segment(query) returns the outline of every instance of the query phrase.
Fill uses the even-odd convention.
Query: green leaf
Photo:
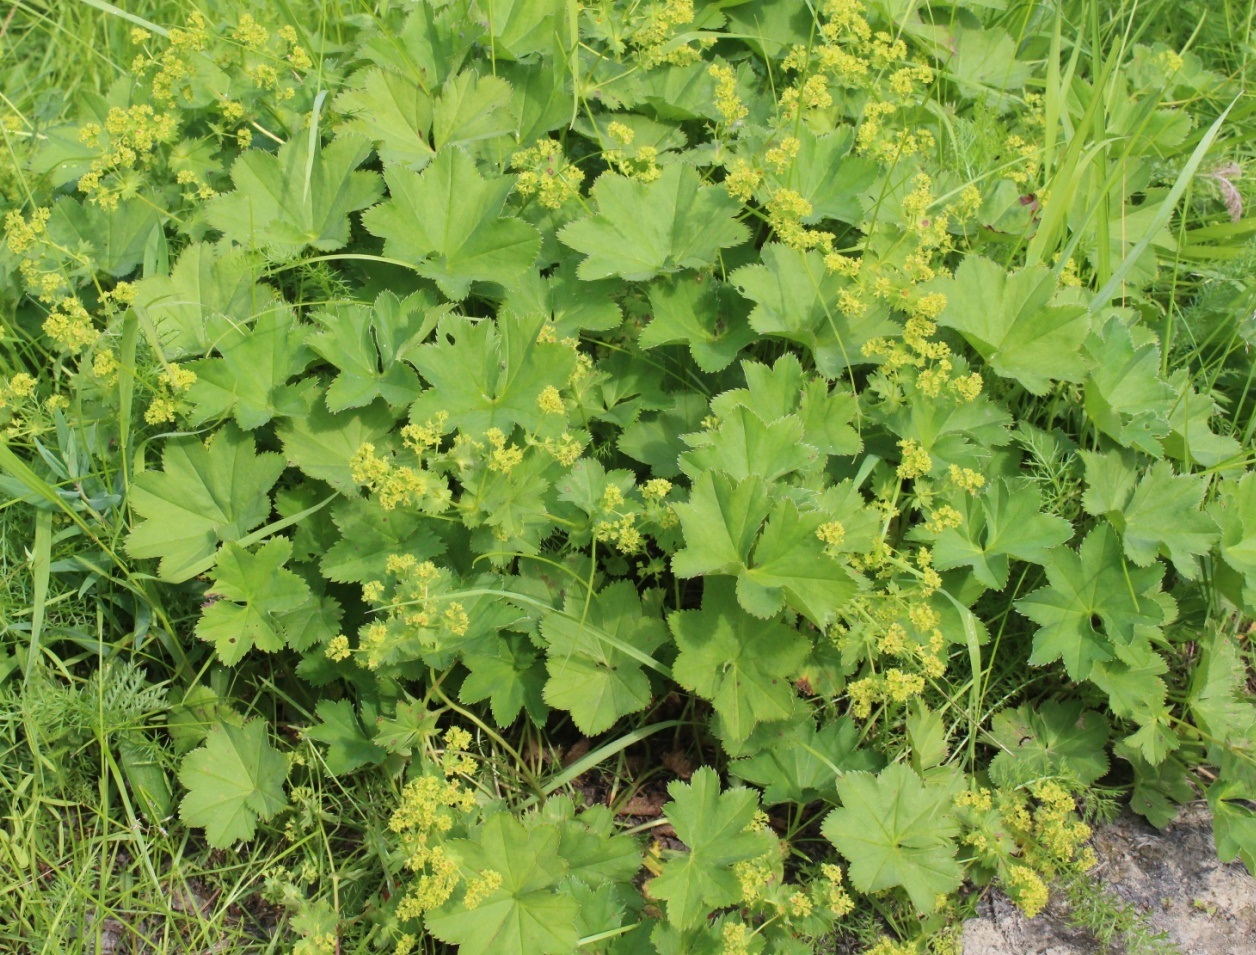
[[[1093,366],[1084,385],[1084,405],[1087,415],[1098,429],[1125,447],[1141,450],[1157,458],[1163,451],[1160,441],[1170,432],[1168,418],[1175,399],[1173,391],[1160,377],[1161,355],[1155,336],[1143,337],[1136,344],[1132,330],[1117,317],[1112,317],[1101,330],[1091,334],[1085,348]]]
[[[568,7],[565,0],[494,0],[490,25],[495,57],[508,57],[516,60],[533,54],[547,52],[558,42],[568,43],[566,24]]]
[[[817,370],[828,378],[840,378],[848,367],[869,363],[860,350],[871,339],[896,333],[899,327],[890,320],[888,310],[880,303],[872,305],[861,316],[846,316],[837,306],[839,292],[850,284],[850,280],[826,268],[821,255],[813,251],[800,252],[772,242],[761,249],[762,264],[744,266],[733,273],[731,281],[741,294],[757,304],[749,316],[750,325],[758,334],[782,338],[804,346],[810,351]]]
[[[1242,861],[1250,873],[1256,873],[1256,810],[1251,809],[1251,803],[1256,801],[1256,787],[1239,778],[1228,778],[1223,775],[1208,787],[1205,792],[1213,819],[1215,845],[1219,859],[1224,862]]]
[[[435,154],[429,141],[432,118],[432,99],[421,86],[394,72],[372,68],[355,75],[352,80],[353,87],[340,94],[334,101],[335,109],[350,117],[341,128],[362,135],[372,141],[381,160],[388,165],[403,166],[417,172],[425,167]]]
[[[671,344],[686,344],[696,364],[704,371],[714,373],[729,365],[739,351],[754,340],[755,334],[746,322],[745,300],[735,294],[730,286],[712,277],[684,274],[668,280],[659,280],[649,286],[649,299],[652,312],[650,323],[640,332],[638,343],[643,350]]]
[[[1118,514],[1124,510],[1138,481],[1138,475],[1131,456],[1119,450],[1101,452],[1083,451],[1077,452],[1085,465],[1086,489],[1082,498],[1082,504],[1085,511],[1093,516],[1103,516],[1109,514]]]
[[[1194,580],[1198,572],[1196,557],[1207,553],[1218,536],[1215,523],[1199,509],[1207,489],[1205,479],[1192,475],[1174,475],[1170,466],[1164,462],[1157,462],[1142,478],[1124,512],[1124,541],[1126,555],[1139,566],[1148,566],[1160,552],[1169,557],[1180,575]]]
[[[1133,789],[1130,798],[1130,809],[1144,816],[1155,828],[1163,829],[1177,817],[1181,805],[1195,798],[1196,794],[1186,767],[1179,759],[1168,757],[1155,766],[1148,762],[1140,755],[1137,748],[1121,742],[1115,749],[1116,753],[1131,763],[1134,775]]]
[[[577,269],[580,279],[591,280],[617,276],[634,281],[644,281],[658,274],[688,268],[701,269],[714,263],[719,250],[741,244],[750,237],[747,228],[735,219],[742,206],[721,187],[702,185],[699,175],[691,166],[676,164],[666,166],[656,181],[644,183],[606,172],[594,184],[591,195],[597,207],[596,215],[568,224],[558,233],[561,242],[587,256]]]
[[[284,647],[285,637],[279,615],[297,608],[311,598],[309,587],[301,578],[283,567],[291,554],[291,541],[281,537],[272,539],[251,553],[234,542],[225,543],[218,556],[214,581],[208,592],[210,597],[219,597],[204,610],[195,630],[199,638],[215,645],[220,661],[233,666],[252,648],[274,653]]]
[[[493,814],[471,840],[451,840],[444,845],[457,858],[470,879],[490,869],[502,876],[502,884],[471,910],[454,901],[426,915],[427,930],[439,940],[459,946],[459,955],[570,955],[579,941],[574,927],[579,908],[573,898],[555,891],[568,866],[559,853],[559,833],[554,827],[542,826],[528,830],[508,812]]]
[[[188,367],[198,376],[188,392],[187,399],[195,405],[195,419],[198,423],[221,418],[231,412],[242,429],[252,430],[278,417],[286,417],[302,413],[303,407],[300,386],[289,386],[287,381],[305,369],[312,357],[304,345],[305,329],[296,322],[295,315],[287,308],[273,308],[262,314],[251,328],[230,330],[216,346],[222,357],[191,362]]]
[[[1189,383],[1191,371],[1183,368],[1170,377],[1169,386],[1178,395],[1169,414],[1170,434],[1164,438],[1163,443],[1166,454],[1188,465],[1211,467],[1238,456],[1241,451],[1240,443],[1229,435],[1217,435],[1212,430],[1212,419],[1220,410],[1217,401],[1210,395],[1200,395]]]
[[[360,583],[385,579],[388,556],[412,556],[420,562],[444,553],[445,545],[437,537],[423,516],[405,508],[386,510],[373,499],[352,498],[337,504],[331,516],[340,533],[340,539],[327,550],[320,561],[320,572],[329,580],[341,583]]]
[[[740,884],[733,868],[736,863],[761,856],[773,850],[773,840],[768,831],[749,828],[758,808],[758,798],[752,790],[737,786],[721,793],[719,779],[713,768],[702,767],[693,774],[689,784],[674,780],[667,788],[671,799],[663,808],[668,821],[689,850],[685,853],[670,853],[659,875],[647,884],[648,895],[666,901],[668,921],[681,928],[693,926],[711,910],[735,903],[741,898]]]
[[[945,530],[938,536],[934,548],[934,564],[940,571],[962,566],[972,567],[975,579],[985,586],[1000,590],[1007,584],[1011,559],[1046,564],[1053,550],[1071,538],[1073,529],[1068,521],[1042,512],[1040,492],[1031,480],[1000,478],[991,483],[978,498],[964,493],[956,502],[963,520],[959,527]]]
[[[128,275],[143,262],[145,247],[154,229],[161,226],[163,210],[151,201],[144,201],[137,197],[122,201],[115,210],[106,209],[92,201],[79,201],[72,197],[66,196],[55,200],[47,226],[47,236],[60,248],[73,250],[84,258],[65,264],[70,267],[78,266],[83,259],[90,260],[93,268],[118,278]]]
[[[279,421],[275,429],[289,463],[300,469],[308,477],[325,482],[343,494],[356,495],[360,488],[351,475],[350,461],[363,445],[369,443],[377,445],[377,452],[382,452],[382,444],[386,442],[395,422],[394,417],[382,402],[377,401],[366,407],[336,414],[327,410],[321,395],[315,391],[305,395],[306,402],[304,414]]]
[[[197,241],[183,250],[170,274],[149,276],[137,283],[135,308],[152,322],[162,346],[164,357],[170,360],[205,354],[238,327],[278,306],[274,290],[258,282],[259,271],[244,250],[223,251],[219,246]]]
[[[1003,710],[994,715],[990,736],[1000,751],[990,763],[991,779],[999,786],[1014,787],[1039,778],[1058,776],[1075,780],[1082,786],[1090,785],[1107,773],[1109,765],[1105,749],[1111,732],[1107,719],[1100,713],[1084,709],[1080,701],[1047,701],[1036,705]]]
[[[824,454],[854,455],[863,447],[860,436],[850,423],[858,413],[857,401],[849,392],[831,388],[823,378],[805,376],[801,363],[793,353],[785,352],[771,367],[754,361],[741,362],[748,387],[725,391],[711,400],[711,412],[722,420],[732,418],[737,407],[748,407],[764,421],[772,422],[794,414],[803,422],[803,441]]]
[[[203,746],[184,757],[179,774],[180,781],[188,790],[180,805],[180,817],[186,824],[204,828],[206,840],[213,848],[226,848],[238,841],[252,839],[258,820],[268,820],[288,804],[283,787],[287,773],[287,760],[269,744],[265,720],[255,719],[238,726],[223,722],[210,731]]]
[[[385,750],[371,741],[366,735],[350,701],[342,699],[338,701],[322,700],[316,705],[316,714],[320,722],[305,729],[305,736],[330,745],[325,759],[328,770],[335,776],[346,775],[363,766],[378,763],[385,755]]]
[[[947,304],[937,323],[958,330],[997,375],[1015,380],[1036,396],[1046,394],[1052,380],[1080,381],[1085,377],[1080,352],[1089,330],[1089,313],[1083,305],[1051,306],[1050,301],[1057,287],[1054,271],[1042,266],[1028,267],[1008,273],[1003,266],[980,256],[966,256],[952,278],[935,280],[928,288],[946,294]]]
[[[617,279],[589,282],[578,279],[573,258],[567,257],[545,277],[535,269],[518,278],[507,291],[500,310],[522,315],[541,314],[551,319],[555,338],[577,337],[582,331],[608,331],[618,327],[623,320],[623,314],[616,300],[626,287]]]
[[[531,267],[540,249],[540,237],[530,225],[518,219],[502,216],[503,205],[514,183],[513,177],[497,177],[487,180],[480,175],[472,158],[459,148],[444,148],[421,174],[392,166],[385,173],[390,199],[364,212],[363,224],[373,234],[385,240],[384,255],[411,264],[419,274],[436,281],[442,292],[453,300],[465,299],[474,281],[490,281],[507,284]]]
[[[590,737],[606,731],[621,717],[644,708],[650,699],[650,685],[639,661],[615,644],[626,645],[648,655],[666,639],[666,630],[661,620],[643,615],[641,601],[632,582],[618,581],[602,590],[586,604],[582,598],[569,597],[563,614],[549,614],[542,620],[542,633],[548,645],[546,663],[549,678],[544,693],[547,704],[570,712],[578,729]]]
[[[438,151],[450,147],[466,146],[478,141],[508,134],[514,132],[516,121],[509,109],[513,91],[507,81],[494,75],[480,77],[475,71],[465,71],[447,79],[433,107],[432,128],[434,145]]]
[[[364,58],[386,69],[402,75],[411,83],[425,90],[432,88],[460,67],[485,31],[470,15],[469,2],[462,0],[437,8],[422,4],[412,10],[399,31],[380,31],[369,34],[363,43],[361,53]]]
[[[1218,629],[1201,640],[1203,653],[1191,676],[1187,701],[1196,724],[1217,742],[1244,736],[1251,730],[1256,713],[1247,689],[1247,666],[1232,637]]]
[[[392,292],[383,292],[372,309],[360,304],[345,305],[318,312],[314,317],[325,329],[309,336],[306,341],[310,349],[340,371],[326,393],[327,408],[334,412],[365,406],[379,396],[393,406],[408,404],[418,397],[421,388],[414,370],[399,360],[409,347],[417,345],[436,325],[436,314],[429,313],[430,302],[418,292],[401,301]]]
[[[1108,695],[1110,708],[1116,716],[1134,720],[1143,726],[1167,718],[1165,703],[1166,687],[1161,677],[1168,669],[1167,663],[1151,646],[1148,640],[1139,638],[1129,645],[1114,645],[1115,660],[1096,663],[1089,679]]]
[[[361,135],[345,134],[311,157],[311,136],[303,132],[294,136],[273,154],[255,148],[244,151],[232,166],[231,174],[236,190],[211,199],[205,208],[206,220],[229,240],[247,248],[264,249],[271,258],[284,259],[296,257],[307,245],[323,252],[335,251],[348,243],[350,232],[349,213],[365,208],[378,199],[382,191],[377,173],[355,170],[371,153],[370,143]]]
[[[811,214],[801,218],[803,223],[813,224],[829,218],[854,225],[863,219],[865,201],[871,204],[879,169],[875,162],[850,155],[855,136],[853,127],[843,126],[830,133],[818,135],[805,124],[798,124],[792,133],[799,142],[798,151],[789,167],[782,173],[768,176],[769,185],[796,190],[811,206]]]
[[[722,473],[708,470],[701,473],[692,488],[688,503],[673,505],[684,535],[685,547],[674,554],[672,564],[675,575],[683,578],[717,574],[737,574],[745,564],[760,528],[771,507],[764,481],[756,474],[737,481]]]
[[[702,470],[687,503],[674,505],[686,544],[672,556],[673,572],[679,577],[737,575],[737,597],[744,610],[762,619],[776,614],[786,603],[821,627],[826,626],[857,590],[856,579],[843,562],[828,554],[816,531],[830,519],[823,511],[801,511],[789,500],[771,506],[765,485],[756,473],[735,481],[720,470]],[[774,458],[758,440],[735,442],[739,457],[767,466]],[[792,422],[790,434],[802,435],[796,419],[782,419],[773,426]],[[787,453],[809,457],[810,448],[795,446]],[[791,446],[787,439],[777,443],[780,459]],[[739,408],[748,419],[759,420],[752,412]],[[685,467],[696,469],[696,463],[690,458]]]
[[[228,424],[203,444],[190,437],[166,441],[162,453],[163,471],[144,471],[132,479],[130,501],[133,508],[144,520],[134,528],[127,542],[127,553],[136,558],[160,557],[159,574],[165,581],[180,582],[196,573],[199,565],[214,553],[220,542],[237,540],[262,523],[272,511],[269,493],[285,467],[282,456],[272,453],[257,454],[252,438]]]
[[[788,802],[806,805],[821,799],[836,801],[836,781],[844,773],[858,771],[874,772],[883,766],[884,759],[874,750],[859,748],[859,729],[849,717],[843,716],[818,726],[809,718],[773,732],[770,743],[754,755],[732,761],[729,770],[733,775],[764,788],[763,803],[768,806]]]
[[[636,877],[641,868],[641,849],[635,837],[621,832],[609,807],[599,805],[586,808],[577,813],[575,805],[569,796],[550,796],[533,821],[556,824],[560,835],[559,853],[569,866],[565,888],[572,889],[578,882],[590,886],[608,883],[629,883]]]
[[[680,468],[692,479],[711,471],[722,472],[735,481],[741,481],[751,476],[760,476],[769,484],[789,475],[813,471],[821,463],[819,453],[803,442],[804,428],[801,419],[792,415],[767,423],[753,410],[743,405],[733,408],[717,429],[684,437],[695,448],[680,457]]]
[[[775,506],[755,547],[751,561],[739,574],[737,591],[740,604],[755,616],[769,617],[787,605],[803,615],[819,628],[824,630],[848,604],[858,589],[856,578],[844,562],[828,554],[817,535],[818,529],[830,519],[825,513],[817,511],[799,511],[792,501],[785,500]]]
[[[459,699],[465,703],[477,703],[488,699],[495,723],[500,727],[509,727],[524,707],[537,725],[542,725],[549,710],[543,696],[545,671],[538,661],[540,654],[520,635],[504,634],[484,651],[465,653],[462,661],[469,671],[459,690]]]
[[[1032,74],[1031,64],[1017,60],[1017,41],[1002,29],[983,25],[967,26],[956,24],[949,34],[949,56],[944,57],[947,72],[955,81],[963,95],[1003,109],[1011,100],[1008,93],[1023,87]]]
[[[1198,576],[1198,557],[1209,552],[1218,536],[1216,523],[1200,509],[1208,485],[1201,476],[1175,475],[1167,462],[1155,462],[1135,484],[1135,471],[1118,452],[1099,453],[1081,452],[1086,465],[1087,489],[1082,502],[1088,513],[1105,516],[1121,531],[1126,557],[1141,567],[1149,566],[1160,553],[1170,558],[1179,574],[1191,581]]]
[[[393,717],[377,718],[374,742],[388,752],[409,756],[426,741],[435,739],[439,732],[438,725],[439,713],[427,710],[421,702],[398,702]]]
[[[575,356],[571,348],[555,341],[543,341],[538,338],[546,320],[541,314],[523,317],[502,313],[496,322],[447,316],[438,325],[435,342],[410,350],[409,359],[431,387],[412,405],[411,419],[420,424],[447,413],[446,432],[456,428],[469,435],[480,436],[494,426],[509,434],[516,425],[532,433],[539,429],[547,414],[538,406],[538,397],[546,387],[564,389],[575,366]]]
[[[901,763],[890,766],[876,776],[863,772],[847,774],[837,784],[842,806],[830,812],[822,824],[822,833],[850,861],[849,874],[852,883],[860,892],[874,892],[901,886],[920,913],[934,912],[938,898],[955,890],[961,884],[963,869],[955,859],[957,826],[950,814],[952,794],[945,786],[925,785],[911,768]]]
[[[1041,665],[1061,658],[1070,677],[1076,681],[1088,678],[1094,663],[1113,659],[1113,643],[1128,644],[1134,640],[1137,627],[1162,624],[1165,611],[1155,598],[1163,571],[1162,564],[1144,569],[1127,566],[1115,533],[1106,524],[1093,528],[1076,552],[1057,548],[1046,568],[1048,585],[1015,602],[1016,609],[1041,626],[1034,636],[1030,664]]]
[[[1256,613],[1256,474],[1247,473],[1238,481],[1227,481],[1222,484],[1216,502],[1210,509],[1210,514],[1221,529],[1219,552],[1225,566],[1218,569],[1230,569],[1238,579],[1236,585],[1228,589],[1232,600],[1245,608],[1248,613]]]
[[[649,466],[655,477],[673,478],[680,472],[679,455],[686,447],[680,436],[699,428],[708,408],[708,403],[701,395],[688,392],[678,392],[658,414],[645,414],[622,430],[616,445],[626,455]]]
[[[673,666],[673,677],[682,686],[711,701],[733,740],[744,740],[758,723],[788,719],[793,714],[795,699],[791,679],[805,661],[810,649],[809,640],[792,628],[778,623],[759,621],[747,615],[737,604],[731,588],[718,580],[705,583],[702,609],[674,612],[667,619],[680,651]]]

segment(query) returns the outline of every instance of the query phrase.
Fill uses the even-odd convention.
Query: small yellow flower
[[[538,406],[543,413],[550,414],[565,414],[565,406],[560,392],[556,387],[549,385],[544,388],[538,397],[537,402]]]
[[[35,391],[37,380],[28,373],[17,373],[8,380],[7,389],[12,396],[20,399],[32,396]]]
[[[326,657],[335,662],[340,662],[351,657],[351,651],[348,637],[342,634],[335,637],[328,643],[325,652]]]
[[[898,446],[902,454],[902,458],[897,470],[898,476],[904,479],[910,479],[922,477],[928,474],[932,468],[932,459],[926,450],[914,439],[909,438],[899,442]]]
[[[662,501],[670,492],[673,486],[671,482],[665,479],[660,478],[656,478],[648,481],[642,486],[641,491],[642,497],[648,500]]]
[[[501,874],[492,869],[485,869],[478,878],[469,883],[463,901],[464,907],[469,910],[477,908],[484,900],[501,886],[503,880]]]

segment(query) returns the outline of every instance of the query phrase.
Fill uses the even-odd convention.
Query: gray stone
[[[1200,803],[1185,807],[1176,821],[1160,832],[1138,817],[1126,816],[1098,828],[1092,841],[1100,863],[1091,874],[1111,894],[1137,907],[1152,930],[1165,932],[1172,947],[1165,949],[1187,955],[1256,955],[1256,881],[1240,863],[1225,865],[1217,860],[1206,804]],[[966,923],[963,939],[963,955],[1100,955],[1102,948],[1088,932],[1070,925],[1066,901],[1056,899],[1039,918],[1028,920],[996,889],[983,898],[978,909],[979,916]]]

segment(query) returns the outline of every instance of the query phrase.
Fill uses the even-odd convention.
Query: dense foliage
[[[1253,126],[1233,62],[1187,48],[1198,25],[1092,3],[710,0],[422,0],[349,4],[213,4],[157,22],[94,1],[81,22],[113,39],[110,81],[58,100],[14,66],[4,120],[0,491],[4,496],[4,811],[0,871],[53,898],[57,831],[100,841],[81,867],[85,916],[41,915],[19,891],[6,895],[15,937],[82,946],[114,922],[156,946],[281,919],[300,953],[457,951],[465,955],[811,953],[859,938],[876,955],[953,951],[971,888],[997,884],[1029,915],[1093,865],[1088,826],[1123,800],[1161,827],[1185,800],[1208,799],[1220,858],[1256,868],[1256,729],[1248,622],[1256,610],[1252,253],[1241,165]],[[111,897],[118,867],[159,890],[192,863],[235,880],[222,913],[159,930]],[[23,16],[8,43],[40,36],[42,19]]]

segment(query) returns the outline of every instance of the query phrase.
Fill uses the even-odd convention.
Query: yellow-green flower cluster
[[[897,468],[897,475],[904,480],[920,478],[929,474],[933,467],[932,458],[916,439],[910,438],[897,442],[901,455],[900,462]]]
[[[476,804],[475,794],[456,777],[474,772],[474,760],[458,751],[470,743],[471,737],[462,728],[453,727],[445,732],[446,751],[441,763],[441,774],[427,773],[410,780],[403,789],[399,803],[390,819],[389,828],[399,835],[406,866],[419,877],[410,885],[397,909],[397,917],[403,921],[416,918],[447,901],[462,879],[457,861],[443,843],[459,816],[469,812]],[[500,886],[500,874],[486,872],[470,885],[477,894],[476,905]]]
[[[16,373],[6,381],[0,380],[0,412],[4,412],[6,418],[12,418],[15,412],[34,398],[37,384],[37,380],[28,373]],[[13,419],[7,431],[14,432],[20,427],[20,422]]]
[[[6,242],[9,251],[15,255],[24,255],[43,240],[51,213],[51,208],[42,207],[34,209],[29,219],[25,218],[18,210],[12,210],[7,213],[5,219]]]
[[[540,205],[548,209],[557,209],[570,200],[578,197],[584,174],[579,168],[567,162],[560,145],[555,139],[543,138],[531,147],[517,152],[511,157],[510,167],[521,171],[516,181],[515,188],[521,195],[530,196],[535,195]]]
[[[722,63],[712,63],[708,69],[708,73],[715,81],[715,91],[714,102],[724,124],[728,126],[735,126],[748,115],[748,109],[738,96],[737,89],[737,76],[733,69]]]
[[[500,873],[491,869],[486,869],[478,877],[469,882],[462,901],[463,906],[469,910],[475,909],[489,896],[500,888],[502,883],[502,877]]]
[[[80,129],[79,138],[86,145],[99,150],[99,154],[93,159],[90,170],[78,180],[79,190],[104,209],[116,209],[120,201],[138,194],[145,181],[141,172],[156,161],[158,147],[174,142],[180,134],[180,116],[174,109],[158,112],[150,105],[141,103],[126,108],[116,107],[110,108],[103,125],[89,122]]]
[[[1038,804],[1033,812],[1033,847],[1026,852],[1026,858],[1041,870],[1050,872],[1072,864],[1083,871],[1094,866],[1093,851],[1081,848],[1091,835],[1090,827],[1077,818],[1075,800],[1071,793],[1056,780],[1044,780],[1031,785],[1030,790]]]
[[[601,542],[611,542],[621,553],[634,554],[641,550],[644,542],[643,537],[636,525],[636,508],[629,505],[622,490],[616,484],[609,484],[605,487],[599,510],[608,516],[594,523],[593,534],[595,540]]]
[[[177,364],[171,364],[160,374],[156,388],[144,415],[147,423],[155,425],[174,421],[179,408],[181,397],[197,380],[196,373]]]
[[[463,603],[446,597],[456,583],[449,571],[409,554],[389,554],[384,563],[388,581],[373,580],[363,584],[363,600],[376,606],[379,616],[360,630],[357,654],[368,669],[410,661],[466,635],[472,622]]]
[[[1003,880],[1004,887],[1013,901],[1024,913],[1027,917],[1032,918],[1039,914],[1045,907],[1049,900],[1049,892],[1046,884],[1037,872],[1025,865],[1014,864],[1008,867],[1007,873]]]
[[[840,919],[854,910],[854,902],[845,888],[843,881],[843,873],[839,866],[829,863],[824,863],[820,870],[822,878],[812,882],[812,890],[815,895],[816,904],[823,907]]]
[[[700,58],[702,45],[710,45],[711,40],[704,43],[679,43],[674,40],[677,30],[693,22],[695,14],[693,0],[662,0],[646,6],[643,21],[632,34],[631,41],[641,65],[647,69],[664,64],[683,66],[694,63]]]
[[[730,195],[743,202],[749,202],[764,176],[743,158],[738,158],[733,161],[727,173],[723,184]]]
[[[914,945],[894,940],[887,936],[881,936],[873,946],[865,951],[864,955],[918,955],[918,951]]]
[[[956,817],[966,832],[962,840],[974,850],[978,861],[990,871],[997,872],[1004,888],[1015,903],[1030,917],[1039,914],[1049,901],[1048,883],[1064,872],[1084,871],[1095,865],[1094,853],[1083,844],[1090,836],[1090,828],[1076,817],[1076,803],[1069,790],[1055,780],[1045,779],[1031,784],[1027,789],[1001,790],[975,789],[958,794],[954,801]]]
[[[133,30],[132,41],[145,49],[132,60],[131,72],[146,81],[153,100],[163,108],[216,106],[222,121],[214,131],[221,137],[234,136],[243,149],[251,143],[252,131],[242,124],[233,134],[230,127],[244,122],[261,106],[272,107],[293,99],[305,73],[314,66],[311,56],[300,44],[297,30],[289,25],[273,33],[248,13],[242,14],[234,26],[225,29],[211,27],[203,15],[194,11],[183,26],[170,29],[166,46],[160,53],[150,54],[145,45],[155,40],[144,30]],[[207,63],[228,74],[234,99],[208,93],[201,81]],[[248,109],[241,99],[253,106]]]
[[[839,521],[833,520],[821,524],[816,531],[816,536],[825,546],[826,553],[832,556],[837,556],[845,540],[846,534],[845,526]]]
[[[342,634],[333,637],[329,642],[325,650],[326,657],[334,662],[341,662],[349,658],[352,654],[349,638]]]
[[[918,696],[925,689],[925,679],[921,674],[905,671],[897,667],[886,669],[885,674],[874,674],[852,682],[847,688],[851,714],[859,719],[869,719],[874,706],[880,703],[903,704]]]
[[[748,955],[754,934],[750,927],[744,923],[730,918],[722,924],[720,932],[721,955]]]
[[[831,247],[833,236],[829,232],[807,228],[801,221],[812,214],[813,210],[811,203],[795,190],[786,188],[777,188],[765,205],[769,224],[781,242],[791,248],[801,251],[817,248],[827,252]]]
[[[377,454],[375,444],[368,442],[362,445],[349,461],[350,473],[354,482],[368,488],[375,496],[376,501],[386,510],[392,510],[401,505],[411,506],[428,513],[441,513],[450,503],[450,493],[445,478],[424,469],[395,463],[392,455],[385,456]],[[413,432],[405,439],[413,444]]]
[[[609,124],[607,128],[607,136],[616,146],[603,151],[603,157],[608,164],[623,176],[643,182],[651,182],[659,178],[661,170],[657,163],[658,151],[656,147],[647,145],[633,147],[635,132],[624,124],[616,121]]]
[[[19,257],[19,272],[28,294],[49,305],[68,295],[69,283],[62,269],[63,261],[70,258],[77,265],[86,264],[82,258],[57,244],[47,232],[52,209],[41,207],[33,210],[28,219],[16,210],[8,212],[5,218],[6,243],[10,252]]]

